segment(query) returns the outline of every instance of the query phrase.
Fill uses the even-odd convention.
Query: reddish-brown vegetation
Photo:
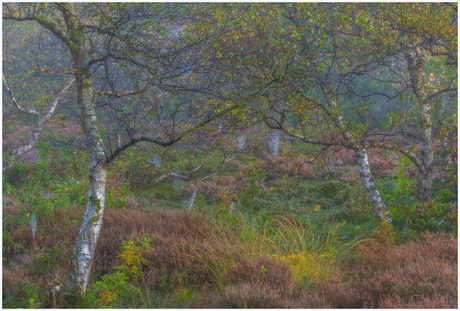
[[[144,273],[148,276],[149,285],[161,288],[177,288],[186,284],[190,286],[202,286],[213,282],[213,269],[217,269],[218,261],[231,255],[239,252],[239,246],[219,243],[216,233],[218,228],[201,215],[192,215],[179,211],[141,210],[128,210],[130,211],[110,210],[106,212],[104,225],[100,236],[97,249],[94,269],[100,273],[113,273],[116,266],[120,264],[120,258],[116,257],[121,247],[123,241],[138,237],[150,236],[152,249],[145,255],[149,263],[144,269]]]
[[[235,285],[243,282],[248,283],[255,284],[257,283],[281,287],[285,287],[292,282],[292,273],[287,263],[279,263],[274,259],[269,258],[262,256],[252,263],[246,258],[241,258],[239,263],[230,269],[226,276],[228,282]]]
[[[215,308],[419,308],[454,308],[458,307],[457,282],[458,255],[457,238],[454,234],[425,234],[421,240],[408,243],[396,248],[379,245],[368,246],[361,251],[362,260],[349,279],[343,277],[299,286],[294,284],[291,271],[288,265],[266,257],[262,254],[253,261],[246,258],[244,250],[235,237],[205,217],[180,211],[166,211],[151,209],[141,209],[131,201],[129,210],[107,210],[96,253],[94,273],[98,275],[114,272],[121,259],[117,256],[124,241],[138,237],[150,236],[152,249],[144,255],[148,262],[143,271],[148,287],[158,290],[173,290],[181,288],[206,288],[196,300],[185,302],[188,307]],[[43,285],[49,276],[43,274],[37,279],[36,271],[32,269],[36,263],[31,257],[29,251],[36,241],[44,250],[57,245],[69,247],[65,240],[73,241],[78,233],[78,226],[66,226],[79,217],[81,212],[78,208],[58,209],[46,219],[41,220],[35,242],[27,224],[15,223],[11,220],[18,216],[19,206],[13,205],[5,211],[4,224],[7,219],[10,225],[4,229],[9,235],[8,243],[4,244],[4,262],[10,265],[3,269],[3,288],[5,293],[18,298],[25,297],[24,287],[33,277],[34,283]],[[65,275],[65,265],[61,265],[59,275]],[[18,249],[15,244],[20,243],[23,247]]]
[[[457,308],[457,277],[458,259],[457,238],[451,233],[434,234],[426,233],[422,241],[412,242],[394,249],[386,247],[376,246],[369,248],[363,249],[362,254],[363,261],[358,268],[355,278],[346,286],[340,284],[338,280],[321,284],[317,287],[328,300],[332,302],[335,307],[370,308],[374,307],[395,308],[402,306],[406,308],[413,306],[422,306],[425,302],[427,306],[443,306],[447,305],[451,308]]]

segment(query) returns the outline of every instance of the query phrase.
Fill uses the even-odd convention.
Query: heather
[[[113,172],[103,226],[98,241],[90,283],[85,297],[69,299],[63,290],[53,290],[53,286],[61,286],[72,257],[72,245],[78,234],[83,208],[80,198],[84,193],[84,183],[75,181],[43,183],[40,178],[52,170],[64,173],[73,171],[73,166],[64,166],[56,160],[49,162],[53,165],[40,171],[24,162],[19,180],[6,183],[3,218],[3,293],[4,307],[25,307],[122,308],[126,307],[223,308],[457,308],[457,248],[456,223],[450,218],[443,225],[433,227],[433,222],[416,222],[412,215],[430,217],[418,211],[407,215],[400,224],[383,225],[376,219],[351,166],[346,175],[330,172],[340,167],[306,163],[299,167],[301,158],[287,154],[260,158],[241,158],[223,173],[213,177],[210,182],[183,183],[178,186],[171,180],[143,185],[124,181],[136,171]],[[216,159],[211,157],[203,175],[212,172]],[[383,184],[391,183],[391,176],[380,179]],[[187,171],[187,163],[183,163],[183,170]],[[35,226],[30,220],[34,214]]]
[[[401,309],[413,308],[458,309],[458,16],[456,3],[322,3],[286,3],[46,2],[2,2],[2,308],[119,309],[190,308],[205,309],[230,308]]]

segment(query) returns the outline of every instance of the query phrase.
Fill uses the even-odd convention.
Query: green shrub
[[[319,182],[313,187],[311,189],[316,195],[318,197],[328,198],[332,198],[338,195],[340,190],[348,189],[349,187],[348,185],[337,181],[331,180],[329,181]]]

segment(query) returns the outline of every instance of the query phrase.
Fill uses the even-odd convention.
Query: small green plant
[[[450,187],[440,187],[442,189],[430,200],[423,204],[418,203],[416,197],[416,183],[405,176],[405,172],[412,164],[406,156],[399,159],[399,164],[394,170],[393,179],[389,185],[382,186],[383,196],[389,207],[390,212],[394,220],[394,225],[399,228],[404,230],[411,229],[415,229],[421,232],[426,231],[439,232],[441,229],[438,223],[450,208],[450,200],[452,192]],[[440,186],[441,181],[435,181],[434,184]],[[449,229],[456,227],[452,226]]]
[[[247,184],[243,189],[240,197],[240,201],[242,206],[247,209],[253,209],[253,202],[256,197],[264,197],[265,193],[257,183],[257,181],[261,181],[265,179],[266,173],[262,171],[255,168],[253,160],[252,161],[247,172],[244,172],[243,175],[247,180]]]
[[[215,206],[209,208],[210,214],[213,218],[218,220],[225,225],[231,228],[234,228],[242,224],[241,216],[238,212],[237,203],[238,197],[236,194],[230,195],[227,189],[223,189],[225,190],[218,196],[220,203]]]
[[[263,275],[267,272],[268,272],[268,269],[267,269],[262,265],[259,272]]]
[[[101,281],[96,282],[96,284],[92,293],[99,297],[94,302],[100,307],[116,307],[121,305],[123,301],[129,301],[131,297],[132,288],[128,282],[128,277],[122,272],[115,272],[117,273],[104,275]]]
[[[380,247],[387,248],[392,248],[396,246],[396,232],[393,226],[389,222],[385,221],[374,220],[374,227],[370,233],[370,237],[369,241],[371,245],[376,245]]]
[[[30,298],[28,302],[28,307],[29,309],[33,309],[40,308],[35,304],[35,300],[34,298]]]
[[[324,263],[328,264],[332,263],[337,255],[338,251],[337,249],[333,247],[329,247],[329,250],[320,255],[320,257],[323,261]]]
[[[40,306],[42,304],[36,301],[40,301],[39,294],[39,290],[37,285],[31,284],[25,284],[23,288],[22,287],[23,291],[27,293],[27,297],[31,297],[28,299],[28,303],[27,308],[32,309],[39,308],[39,304]]]
[[[173,305],[180,307],[181,306],[190,302],[195,302],[198,297],[198,293],[194,292],[196,291],[191,291],[187,288],[186,287],[182,287],[175,291],[174,296]]]
[[[7,180],[6,176],[4,175],[2,175],[2,192],[4,196],[9,194],[11,190],[11,187]]]
[[[136,242],[132,240],[123,243],[122,250],[118,256],[123,259],[122,265],[116,267],[117,273],[102,276],[102,280],[96,283],[95,288],[91,295],[96,298],[95,303],[100,307],[118,307],[130,301],[135,297],[139,297],[142,301],[144,307],[152,308],[152,303],[150,297],[150,291],[146,284],[144,275],[142,271],[143,267],[147,264],[147,260],[141,256],[145,253],[149,251],[150,238],[148,235],[143,238],[137,238]],[[128,282],[130,279],[135,285]],[[148,297],[146,301],[144,294]],[[143,292],[139,286],[142,286]]]
[[[331,198],[337,196],[341,190],[348,187],[347,185],[337,181],[331,180],[319,183],[312,189],[316,194],[319,197]]]

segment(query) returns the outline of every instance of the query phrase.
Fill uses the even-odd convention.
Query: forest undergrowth
[[[421,212],[410,200],[410,191],[415,192],[410,169],[399,177],[383,157],[376,153],[371,163],[388,202],[397,202],[391,207],[394,225],[383,224],[376,218],[352,164],[329,166],[320,163],[299,165],[302,159],[285,152],[277,156],[257,155],[239,158],[238,162],[208,181],[175,183],[170,178],[146,185],[140,185],[126,180],[152,180],[163,172],[150,166],[144,173],[154,175],[147,179],[137,174],[143,170],[135,165],[129,169],[119,169],[127,162],[138,163],[148,153],[123,156],[110,173],[103,228],[99,238],[90,283],[84,297],[70,297],[62,286],[72,255],[72,246],[77,236],[84,210],[85,179],[78,175],[83,165],[78,154],[62,149],[43,148],[35,165],[23,163],[3,176],[3,308],[36,308],[53,307],[68,308],[392,308],[457,308],[457,217],[447,216],[441,226],[437,222],[445,213],[448,204],[440,200],[429,202]],[[185,161],[182,151],[172,154],[166,149],[161,156],[165,159],[173,159],[176,171],[185,172],[195,165]],[[217,168],[218,155],[211,155],[201,175],[210,173]],[[402,195],[397,184],[405,181],[407,196]],[[398,201],[390,199],[401,195]],[[348,157],[341,155],[341,162]]]
[[[86,3],[2,2],[2,308],[458,308],[458,8],[456,3],[242,3],[92,2]]]

